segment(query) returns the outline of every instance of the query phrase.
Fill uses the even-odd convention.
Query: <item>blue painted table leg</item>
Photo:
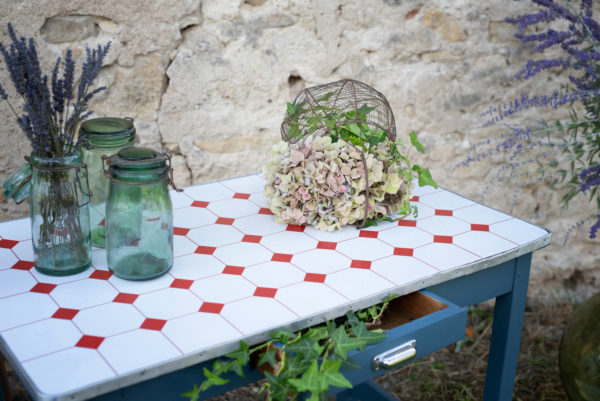
[[[512,291],[496,298],[493,327],[484,395],[484,401],[507,401],[512,400],[514,381],[518,359],[524,311],[526,300],[531,260],[531,253],[515,259],[516,264]]]
[[[338,393],[336,397],[336,401],[398,401],[395,397],[380,386],[371,380],[360,384],[351,389]]]

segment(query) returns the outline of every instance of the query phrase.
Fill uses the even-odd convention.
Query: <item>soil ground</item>
[[[400,400],[408,400],[473,401],[482,399],[484,386],[493,310],[491,304],[482,304],[470,308],[467,325],[468,337],[458,343],[440,350],[412,363],[381,376],[376,381]],[[558,349],[564,327],[574,309],[571,304],[526,306],[521,346],[513,399],[519,401],[565,401],[567,397],[561,385],[558,370]],[[264,394],[258,394],[260,382],[211,398],[210,401],[263,401],[267,399]],[[14,374],[9,370],[10,390],[14,401],[29,401],[30,399]],[[191,389],[182,389],[183,393]]]

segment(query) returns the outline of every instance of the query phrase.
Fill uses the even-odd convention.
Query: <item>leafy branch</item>
[[[397,294],[392,294],[381,303],[356,312],[350,311],[343,317],[294,333],[287,330],[278,330],[271,334],[268,341],[251,347],[242,340],[238,349],[213,362],[212,370],[204,369],[204,380],[199,387],[195,385],[192,390],[181,395],[193,401],[197,401],[201,393],[211,387],[225,384],[229,381],[221,376],[226,373],[233,372],[244,378],[244,367],[250,364],[252,359],[257,358],[256,366],[263,371],[266,379],[260,391],[267,391],[269,400],[275,401],[296,400],[301,393],[310,393],[309,401],[325,400],[331,386],[351,389],[351,384],[339,370],[344,369],[357,369],[361,367],[349,358],[348,353],[353,350],[363,350],[367,345],[376,343],[388,337],[381,329],[369,330],[369,326],[377,324],[389,303]]]

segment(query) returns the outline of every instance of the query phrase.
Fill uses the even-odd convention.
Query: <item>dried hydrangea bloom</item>
[[[310,225],[320,230],[332,231],[348,224],[353,224],[365,218],[365,203],[368,199],[369,205],[367,219],[377,219],[397,213],[410,197],[410,186],[399,172],[402,166],[389,161],[388,151],[383,145],[371,153],[365,154],[369,185],[368,198],[366,195],[367,182],[361,152],[345,141],[332,142],[330,136],[311,136],[301,143],[289,144],[283,141],[273,146],[270,160],[262,169],[268,182],[264,189],[268,206],[274,214],[277,223],[303,224]]]

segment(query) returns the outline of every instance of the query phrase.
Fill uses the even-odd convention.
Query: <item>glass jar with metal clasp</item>
[[[83,140],[83,147],[84,161],[88,167],[92,196],[90,202],[90,212],[92,244],[99,247],[105,247],[105,208],[108,195],[108,179],[103,175],[102,160],[102,155],[115,153],[122,149],[134,146],[136,133],[132,118],[101,117],[83,121],[80,130]]]
[[[108,266],[118,277],[133,280],[149,279],[163,274],[171,268],[173,261],[173,224],[172,205],[168,189],[169,183],[176,190],[173,182],[170,156],[165,153],[160,153],[148,148],[129,147],[109,157],[102,156],[104,173],[109,180],[108,198],[106,206],[106,242]]]

